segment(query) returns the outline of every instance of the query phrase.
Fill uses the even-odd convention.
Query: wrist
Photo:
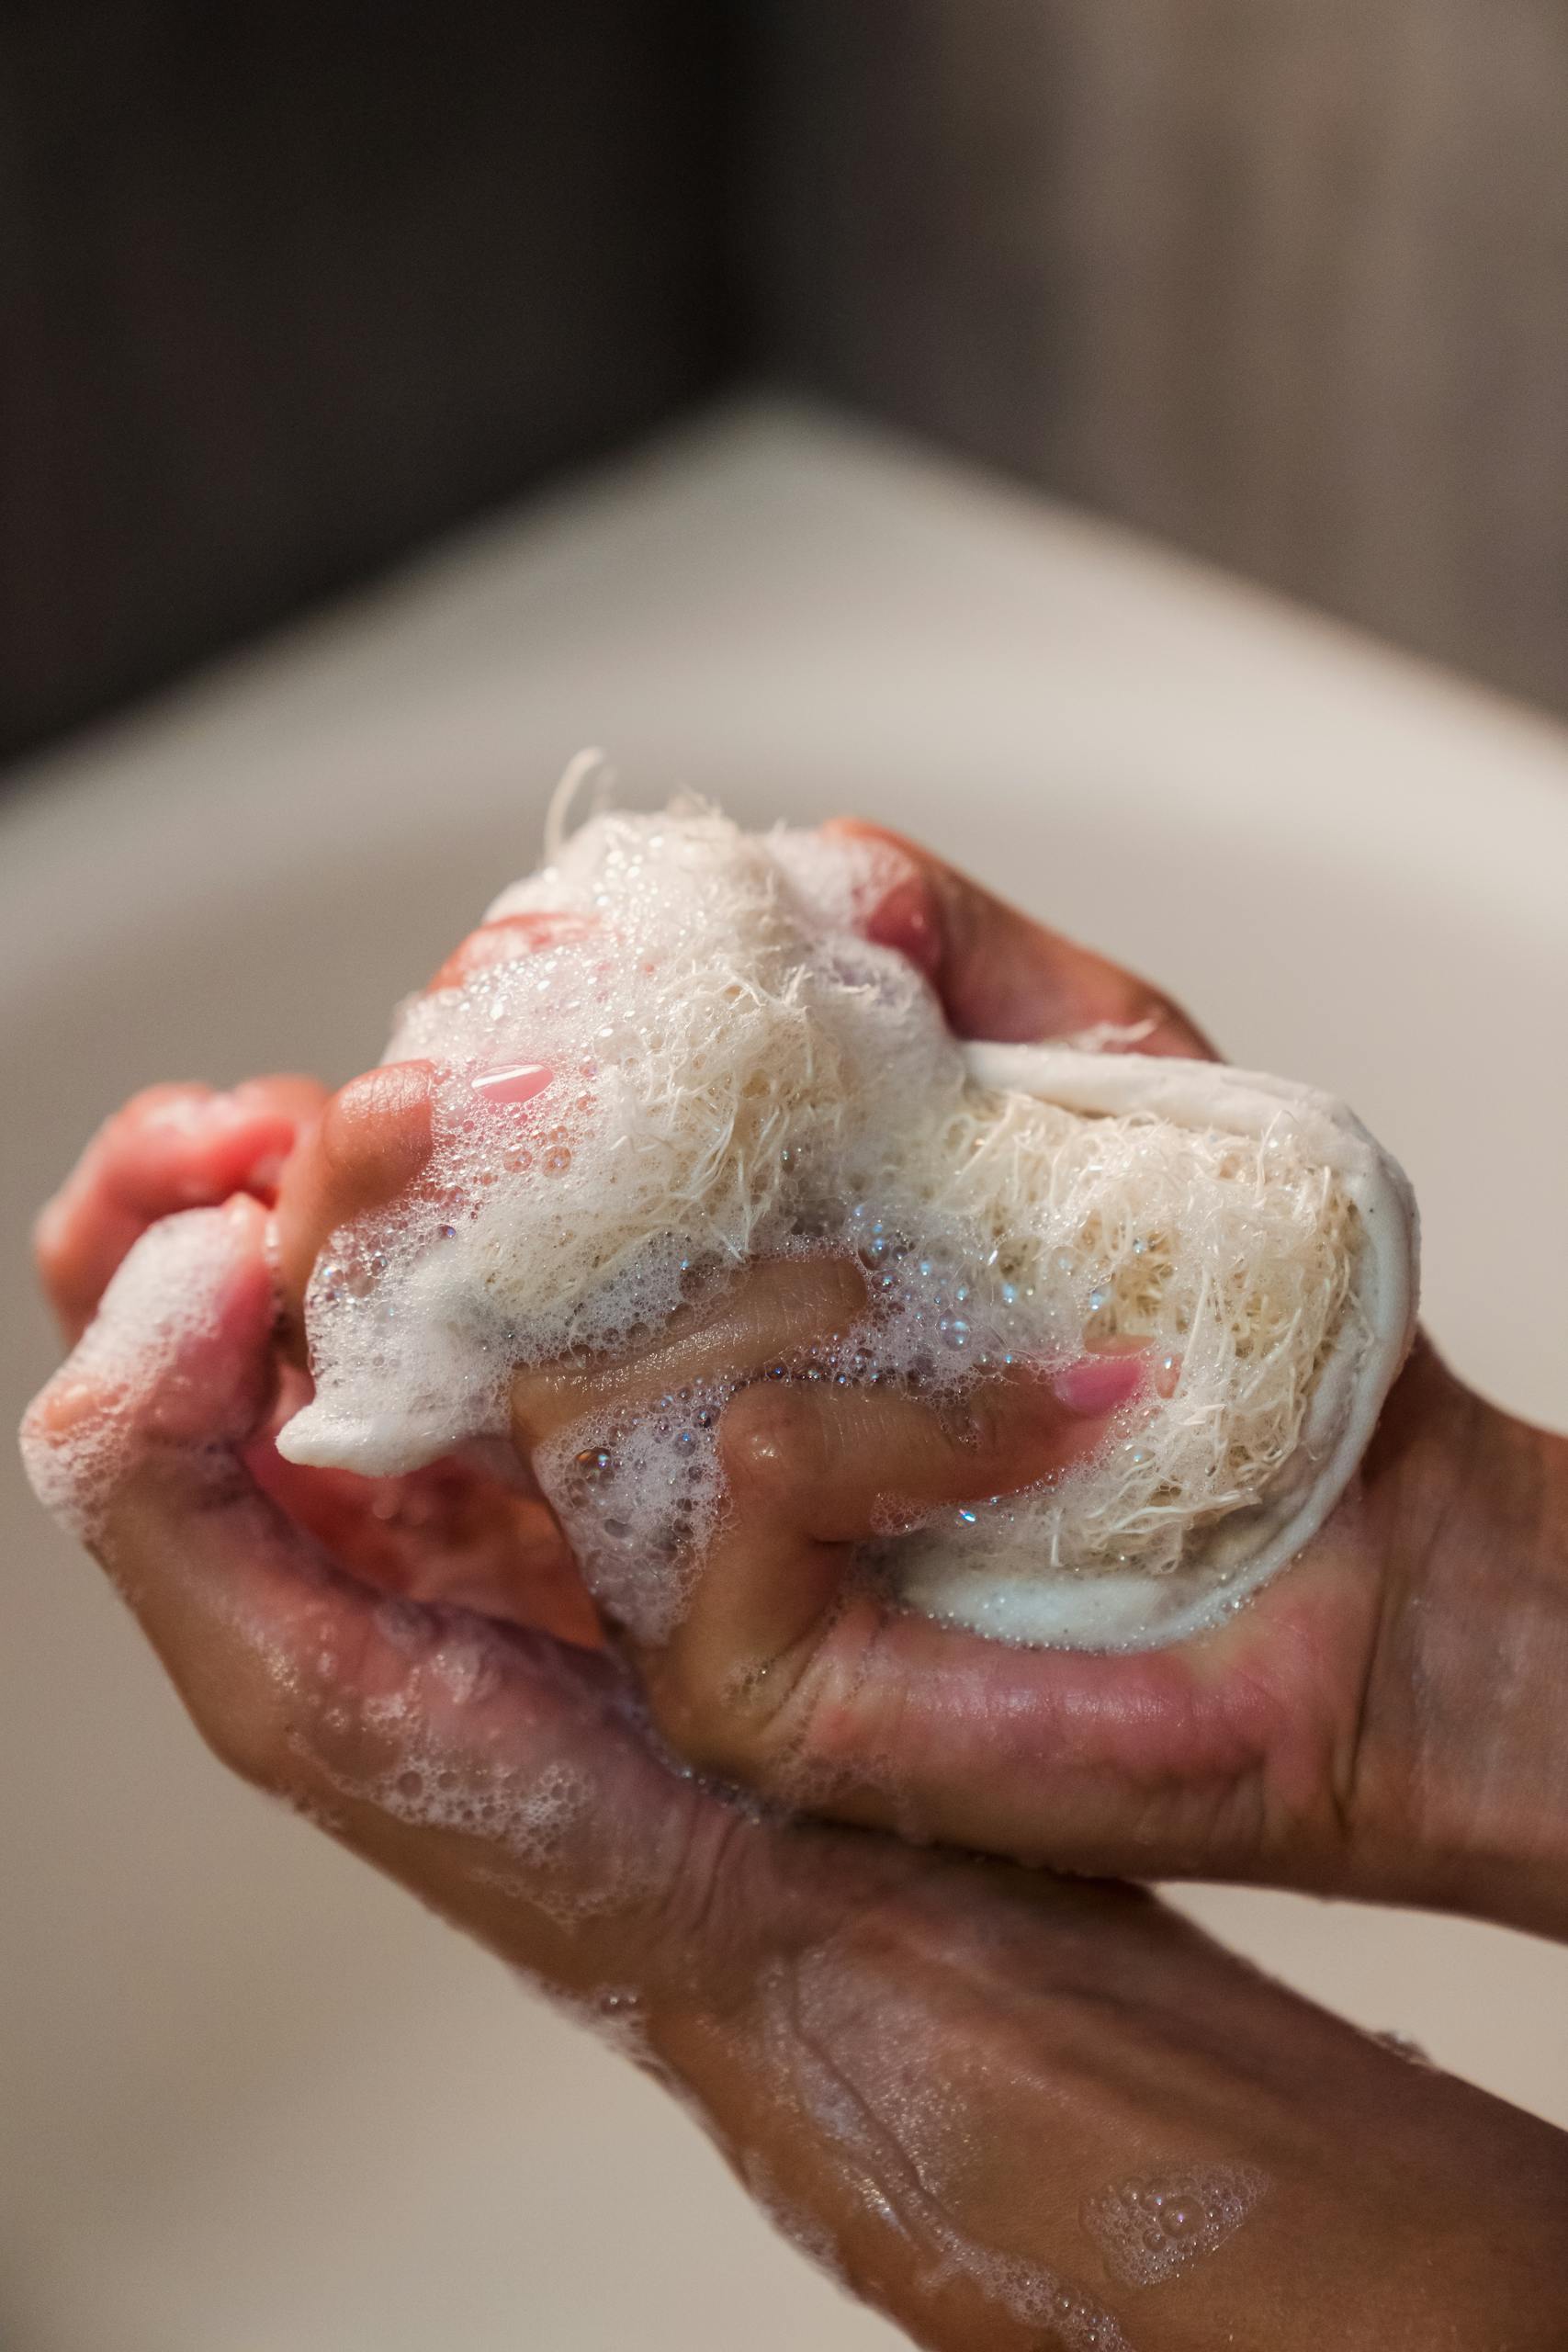
[[[1347,1891],[1476,1914],[1552,1936],[1568,1937],[1568,1441],[1516,1420],[1466,1388],[1423,1346],[1394,1395],[1368,1467],[1372,1510],[1382,1515],[1385,1600],[1368,1685],[1352,1821],[1352,1882]]]
[[[1047,2321],[1065,2343],[1144,2346],[1150,2352],[1204,2352],[1246,2314],[1276,2348],[1428,2343],[1552,2345],[1561,2310],[1551,2250],[1560,2243],[1564,2157],[1562,2135],[1430,2069],[1413,2066],[1235,1962],[1142,1893],[927,1854],[919,1871],[857,1883],[856,1842],[829,1860],[829,1900],[793,1889],[780,1941],[711,1996],[666,2008],[654,2039],[664,2070],[703,2116],[746,2186],[792,2238],[931,2352],[1031,2352]],[[1133,2188],[1173,2194],[1199,2229],[1191,2259],[1130,2264],[1127,2234],[1109,2226]],[[1152,2313],[1143,2290],[1167,2282]]]

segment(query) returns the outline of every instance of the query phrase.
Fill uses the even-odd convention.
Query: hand
[[[969,1412],[938,1417],[908,1396],[759,1384],[732,1403],[722,1432],[733,1504],[675,1637],[638,1661],[660,1727],[692,1760],[774,1798],[852,1821],[1095,1873],[1238,1878],[1477,1911],[1552,1933],[1568,1932],[1568,1724],[1557,1699],[1568,1664],[1568,1447],[1484,1406],[1421,1345],[1393,1394],[1359,1482],[1303,1557],[1218,1629],[1166,1651],[1131,1656],[1013,1650],[893,1611],[847,1580],[852,1550],[895,1502],[925,1506],[1024,1487],[1098,1442],[1100,1425],[1021,1381],[976,1390]],[[905,842],[907,867],[867,926],[920,965],[960,1035],[1018,1040],[1109,1029],[1156,1053],[1209,1051],[1183,1014],[1139,980],[1039,927]],[[692,1318],[637,1361],[519,1381],[515,1429],[525,1456],[572,1418],[669,1382],[672,1347],[686,1376],[761,1368],[853,1317],[863,1296],[851,1266],[761,1269],[705,1318]],[[337,1099],[281,1204],[285,1269],[299,1289],[326,1233],[350,1212],[414,1182],[429,1149],[428,1070],[412,1064],[358,1080]],[[536,916],[476,933],[441,976],[529,951]]]
[[[36,1225],[35,1248],[41,1281],[68,1342],[82,1336],[113,1272],[142,1234],[162,1218],[243,1193],[267,1206],[303,1199],[300,1177],[312,1172],[343,1189],[346,1201],[366,1158],[349,1090],[332,1102],[318,1081],[291,1075],[257,1079],[226,1093],[197,1084],[160,1085],[140,1094],[106,1123]],[[285,1363],[270,1418],[246,1453],[247,1465],[265,1491],[367,1583],[387,1593],[432,1599],[502,1614],[572,1641],[596,1646],[600,1627],[553,1518],[523,1468],[512,1457],[467,1453],[400,1479],[367,1479],[345,1473],[302,1474],[276,1453],[271,1437],[310,1392],[302,1370]],[[378,1156],[384,1153],[389,1133],[383,1092],[373,1125]],[[395,1172],[378,1157],[379,1181]]]
[[[1568,2144],[1550,2129],[1382,2048],[1241,1967],[1146,1897],[744,1813],[656,1759],[612,1659],[447,1604],[392,1600],[330,1558],[257,1483],[278,1379],[263,1206],[245,1197],[152,1225],[84,1340],[30,1412],[24,1441],[39,1487],[73,1517],[141,1620],[204,1736],[246,1778],[286,1797],[503,1958],[609,2028],[696,2109],[742,2178],[795,2236],[928,2346],[979,2351],[1203,2352],[1239,2331],[1275,2348],[1551,2347],[1560,2341]],[[91,1183],[76,1194],[77,1243],[89,1243]]]

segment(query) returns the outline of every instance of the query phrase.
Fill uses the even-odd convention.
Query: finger
[[[664,1642],[633,1644],[660,1726],[689,1759],[795,1803],[829,1759],[805,1755],[794,1724],[809,1694],[889,1612],[853,1590],[855,1545],[939,1507],[1032,1487],[1095,1452],[1149,1375],[1141,1355],[1088,1357],[1048,1382],[1022,1371],[941,1405],[879,1385],[843,1386],[781,1376],[815,1351],[831,1355],[864,1307],[863,1277],[848,1261],[813,1259],[761,1265],[715,1298],[686,1309],[674,1329],[627,1360],[518,1374],[513,1385],[513,1432],[526,1454],[568,1430],[651,1407],[678,1386],[757,1378],[728,1407],[721,1430],[728,1514],[714,1549],[696,1566],[682,1618]],[[875,1692],[869,1692],[864,1759],[851,1726],[843,1754],[832,1758],[835,1790],[848,1789],[852,1762],[883,1760]],[[974,1777],[983,1750],[977,1741],[967,1792],[979,1803]],[[1010,1661],[1016,1654],[976,1644],[988,1656]],[[899,1800],[898,1826],[911,1817]]]
[[[1213,1048],[1181,1012],[1148,982],[1033,921],[901,835],[855,820],[838,820],[824,830],[842,839],[883,845],[897,862],[863,915],[866,935],[908,956],[931,981],[957,1035],[966,1038],[1023,1043],[1077,1036],[1141,1052],[1213,1058]]]
[[[254,1080],[222,1093],[197,1084],[155,1086],[136,1097],[100,1128],[67,1181],[37,1220],[34,1239],[40,1279],[67,1339],[73,1340],[89,1320],[110,1277],[147,1226],[179,1210],[220,1203],[242,1190],[270,1201],[299,1131],[318,1112],[325,1091],[312,1079],[288,1075]]]
[[[277,1202],[276,1238],[278,1272],[287,1303],[298,1314],[314,1262],[333,1233],[354,1219],[388,1204],[417,1183],[432,1155],[434,1070],[427,1061],[412,1060],[384,1065],[353,1080],[328,1100],[290,1165]]]
[[[269,1398],[272,1301],[259,1209],[246,1204],[169,1219],[146,1235],[108,1292],[98,1323],[29,1411],[22,1442],[39,1495],[91,1543],[141,1623],[203,1736],[243,1777],[325,1816],[335,1834],[517,1960],[572,1986],[641,1980],[682,1939],[664,1935],[694,1859],[726,1837],[728,1815],[650,1758],[607,1664],[458,1612],[386,1602],[344,1577],[260,1494],[239,1458]]]
[[[436,1074],[429,1062],[411,1060],[379,1067],[349,1082],[329,1101],[279,1202],[278,1234],[279,1272],[286,1298],[297,1313],[315,1261],[335,1229],[391,1201],[418,1182],[433,1150],[433,1102]],[[426,992],[457,988],[482,970],[589,937],[602,927],[592,917],[541,911],[501,917],[471,933],[433,975]],[[519,1068],[480,1074],[477,1091],[498,1102],[524,1102],[547,1080],[548,1072]]]
[[[748,1268],[739,1280],[678,1311],[652,1339],[613,1358],[523,1370],[513,1380],[512,1405],[513,1438],[525,1455],[574,1423],[615,1410],[635,1410],[680,1387],[706,1380],[741,1378],[786,1362],[811,1347],[828,1348],[843,1337],[866,1308],[865,1277],[852,1261],[825,1256],[761,1261]]]
[[[281,1461],[269,1437],[252,1450],[251,1464],[265,1489],[320,1535],[368,1582],[420,1600],[463,1606],[597,1647],[601,1631],[555,1519],[537,1496],[468,1460],[445,1462],[401,1479],[366,1480],[348,1473],[305,1470]],[[384,1066],[353,1081],[333,1097],[292,1162],[277,1204],[278,1259],[285,1295],[294,1312],[290,1349],[299,1345],[299,1311],[312,1265],[332,1234],[351,1220],[418,1189],[432,1153],[434,1069],[423,1061]]]
[[[785,1794],[781,1777],[797,1763],[787,1720],[796,1687],[809,1688],[818,1675],[818,1652],[837,1650],[850,1619],[855,1638],[891,1613],[856,1569],[861,1546],[929,1521],[935,1515],[1039,1488],[1097,1454],[1147,1385],[1147,1363],[1140,1354],[1087,1359],[1053,1380],[1022,1366],[941,1399],[875,1385],[853,1386],[768,1381],[743,1390],[726,1409],[719,1434],[728,1508],[673,1634],[642,1661],[651,1702],[666,1736],[692,1760]]]
[[[295,1464],[279,1454],[273,1433],[285,1416],[275,1409],[267,1431],[247,1445],[243,1458],[256,1483],[360,1581],[388,1594],[462,1608],[591,1648],[603,1646],[603,1629],[556,1517],[517,1467],[470,1450],[395,1477],[365,1477],[351,1472]]]
[[[1095,1874],[1265,1877],[1285,1871],[1290,1883],[1337,1883],[1356,1749],[1356,1693],[1343,1689],[1342,1659],[1362,1643],[1375,1601],[1350,1544],[1324,1544],[1237,1617],[1174,1648],[1128,1655],[1015,1648],[899,1609],[883,1590],[850,1576],[842,1549],[855,1512],[839,1508],[832,1456],[878,1447],[885,1434],[871,1401],[837,1439],[761,1389],[740,1397],[725,1450],[738,1500],[733,1522],[699,1577],[692,1606],[667,1651],[649,1650],[643,1664],[657,1720],[688,1761],[782,1804],[842,1821]],[[968,1495],[1006,1491],[1006,1478],[977,1467]]]
[[[427,993],[458,987],[479,971],[556,947],[586,940],[602,927],[594,918],[570,913],[540,911],[500,917],[471,933],[436,971],[427,985]]]

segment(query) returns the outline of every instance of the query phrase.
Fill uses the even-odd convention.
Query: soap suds
[[[93,1411],[57,1430],[34,1412],[23,1424],[20,1442],[25,1469],[34,1491],[46,1509],[86,1545],[97,1540],[111,1498],[134,1464],[136,1442],[150,1404],[170,1382],[193,1348],[219,1336],[225,1289],[234,1268],[233,1229],[222,1208],[186,1211],[155,1224],[139,1238],[107,1287],[98,1312],[51,1387],[58,1394],[76,1384],[93,1394]]]
[[[1196,1128],[1142,1113],[1094,1117],[975,1082],[928,987],[907,961],[853,928],[902,869],[886,846],[784,831],[749,837],[711,811],[685,808],[658,817],[598,816],[564,845],[555,865],[504,894],[491,917],[559,911],[582,919],[570,933],[405,1006],[388,1055],[435,1065],[434,1156],[417,1194],[335,1235],[312,1280],[306,1311],[317,1395],[281,1440],[292,1459],[392,1474],[504,1429],[512,1368],[622,1349],[753,1260],[838,1251],[859,1261],[871,1292],[867,1312],[833,1359],[779,1367],[785,1378],[897,1382],[937,1396],[1021,1363],[1047,1372],[1110,1341],[1146,1345],[1157,1379],[1100,1458],[1045,1491],[947,1511],[884,1548],[887,1575],[918,1585],[923,1556],[970,1563],[978,1588],[1026,1577],[1147,1579],[1152,1597],[1200,1557],[1212,1532],[1311,1473],[1296,1453],[1318,1363],[1353,1321],[1357,1211],[1338,1176],[1303,1148],[1289,1114],[1255,1136]],[[536,1464],[592,1584],[611,1612],[654,1640],[679,1616],[688,1568],[722,1503],[716,1430],[728,1390],[678,1390],[643,1415],[578,1427]],[[547,1068],[551,1083],[525,1103],[488,1102],[473,1082],[486,1069]]]
[[[1254,2165],[1238,2164],[1199,2165],[1129,2179],[1084,2200],[1080,2215],[1083,2228],[1098,2243],[1111,2275],[1127,2286],[1150,2287],[1181,2275],[1232,2238],[1268,2189],[1268,2177]]]

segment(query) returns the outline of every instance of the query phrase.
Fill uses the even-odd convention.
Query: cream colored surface
[[[5,1004],[5,1412],[12,1419],[53,1358],[22,1266],[26,1217],[98,1114],[146,1080],[306,1062],[341,1078],[379,1049],[388,1005],[535,852],[543,801],[567,754],[590,737],[612,744],[632,790],[711,787],[744,822],[854,808],[918,831],[1035,909],[1160,976],[1242,1060],[1346,1094],[1411,1170],[1424,1202],[1429,1320],[1464,1369],[1512,1407],[1568,1421],[1568,1255],[1558,1246],[1568,1134],[1562,1041],[1568,1005],[1568,736],[1082,521],[811,419],[751,412],[703,430],[554,505],[501,522],[368,601],[224,671],[134,724],[71,750],[0,806],[0,1001]],[[107,1593],[30,1506],[11,1458],[4,1469],[4,2073],[0,2339],[39,2352],[567,2352],[603,2346],[827,2352],[894,2340],[768,2238],[686,2120],[402,1898],[208,1762]],[[1213,1891],[1182,1899],[1276,1971],[1371,2025],[1413,2032],[1442,2062],[1568,2125],[1568,1955],[1473,1926]]]

